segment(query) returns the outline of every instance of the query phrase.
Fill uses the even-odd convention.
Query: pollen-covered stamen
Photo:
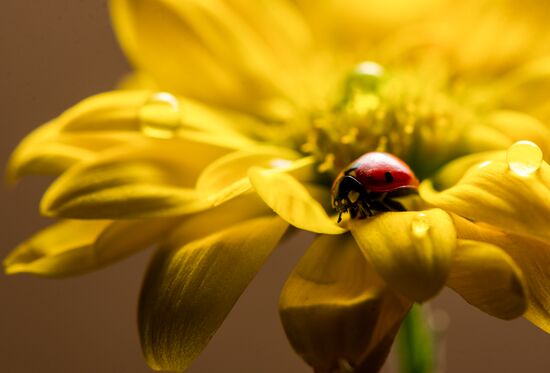
[[[332,109],[312,115],[310,130],[301,150],[318,158],[318,172],[332,179],[353,160],[368,151],[381,151],[394,154],[410,165],[421,179],[446,161],[456,156],[456,144],[461,138],[466,127],[474,122],[475,114],[467,109],[473,105],[462,104],[463,98],[453,93],[446,80],[424,71],[387,71],[373,62],[367,62],[359,65],[346,79]]]

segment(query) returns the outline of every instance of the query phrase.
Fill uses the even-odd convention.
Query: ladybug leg
[[[338,215],[338,219],[337,223],[340,223],[342,220],[342,214],[345,212],[347,212],[347,210],[340,210]]]
[[[390,196],[388,193],[384,193],[381,197],[380,199],[380,203],[384,205],[389,211],[406,211],[405,207],[399,202],[393,199],[393,195]]]
[[[352,206],[349,210],[350,216],[352,218],[356,218],[358,213],[358,208],[356,206]]]
[[[379,196],[378,197],[376,201],[380,206],[382,211],[395,211],[396,209],[392,206],[390,197],[389,199],[387,191],[386,193],[383,193]],[[400,211],[402,210],[398,210],[396,211]]]
[[[365,212],[366,210],[366,216],[373,216],[374,214],[374,213],[371,208],[370,204],[366,200],[362,200],[362,205],[364,209]]]
[[[388,206],[389,209],[391,209],[391,211],[406,211],[405,207],[400,203],[394,200],[390,199],[386,199],[383,203]]]
[[[362,219],[373,215],[374,214],[370,207],[369,202],[365,199],[360,199],[357,203],[359,215],[359,218]]]

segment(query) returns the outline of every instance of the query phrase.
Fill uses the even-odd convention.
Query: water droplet
[[[353,72],[356,75],[373,77],[378,78],[384,75],[384,68],[379,64],[375,62],[371,61],[366,61],[361,63],[356,66]]]
[[[343,102],[347,103],[351,101],[359,94],[373,93],[377,91],[384,75],[384,68],[380,65],[371,61],[366,61],[357,65],[349,74],[346,79],[344,89]]]
[[[293,163],[292,161],[284,159],[278,158],[276,159],[275,159],[270,162],[270,166],[274,168],[289,168]]]
[[[428,217],[425,213],[419,213],[412,219],[411,226],[411,230],[413,235],[418,238],[422,238],[426,236],[431,226],[430,221]]]
[[[542,150],[534,143],[526,140],[522,140],[515,143],[507,149],[507,161],[510,170],[521,176],[528,176],[536,172],[540,168],[543,158]]]
[[[141,131],[147,136],[160,139],[169,139],[175,137],[179,128],[181,127],[181,111],[178,99],[170,93],[160,92],[152,95],[143,105],[139,111],[139,116]]]

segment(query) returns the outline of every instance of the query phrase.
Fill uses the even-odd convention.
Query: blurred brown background
[[[135,310],[142,275],[150,252],[146,252],[106,269],[84,276],[63,280],[52,280],[23,276],[8,277],[0,273],[0,373],[46,372],[110,373],[150,371],[142,360],[137,336]],[[106,0],[3,0],[0,15],[0,164],[5,165],[9,154],[26,133],[88,95],[109,89],[116,80],[129,69],[114,40],[109,23]],[[278,293],[286,276],[301,253],[309,237],[300,235],[276,252],[240,301],[206,351],[189,372],[255,373],[260,372],[307,372],[306,368],[287,345],[277,317]],[[435,303],[435,308],[447,313],[450,319],[445,335],[446,373],[516,372],[550,372],[550,337],[524,320],[505,322],[493,319],[469,306],[453,293],[446,291]],[[47,223],[37,212],[38,200],[48,180],[30,177],[13,189],[2,184],[0,191],[0,254],[2,258],[19,242]]]

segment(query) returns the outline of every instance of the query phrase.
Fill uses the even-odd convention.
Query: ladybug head
[[[339,222],[341,219],[341,214],[348,211],[349,208],[354,205],[365,191],[363,185],[353,177],[348,175],[344,175],[337,178],[332,187],[332,206],[339,214]]]

